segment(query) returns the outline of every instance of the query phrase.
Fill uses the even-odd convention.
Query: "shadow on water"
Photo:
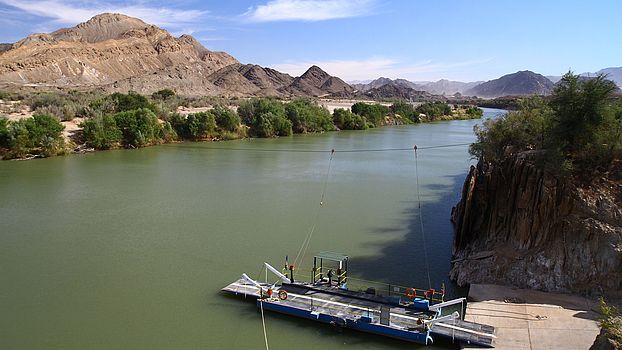
[[[373,230],[374,233],[383,234],[402,232],[406,229],[406,233],[402,238],[379,244],[376,248],[379,254],[371,256],[351,259],[350,266],[355,270],[353,277],[426,289],[430,287],[427,273],[429,264],[430,283],[432,288],[440,289],[442,283],[445,283],[447,298],[465,296],[468,289],[459,287],[454,283],[449,281],[448,273],[451,267],[452,247],[454,234],[453,225],[450,220],[452,207],[456,205],[460,198],[463,185],[467,172],[461,174],[444,177],[450,180],[450,185],[433,184],[422,186],[421,191],[425,193],[435,193],[439,198],[434,201],[422,201],[421,207],[423,220],[423,235],[417,198],[410,202],[408,208],[403,213],[405,217],[401,223],[394,227],[380,227]]]

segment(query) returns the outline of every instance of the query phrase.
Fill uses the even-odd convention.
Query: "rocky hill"
[[[389,84],[399,87],[407,88],[419,91],[424,91],[436,95],[452,95],[456,93],[461,93],[481,83],[482,82],[468,82],[468,83],[443,79],[433,82],[424,82],[416,83],[403,79],[397,79],[393,80],[385,77],[381,77],[368,83],[361,83],[352,85],[355,89],[361,92],[367,92],[373,89],[381,88],[383,86]]]
[[[611,67],[603,69],[602,69],[592,75],[603,74],[607,75],[607,79],[612,80],[616,85],[622,89],[622,67]]]
[[[485,97],[516,96],[539,95],[549,95],[552,91],[555,85],[550,80],[542,75],[527,70],[505,75],[497,79],[485,82],[465,91],[464,94],[472,96]]]
[[[594,294],[621,294],[622,287],[622,162],[617,161],[589,182],[578,178],[559,178],[544,172],[535,165],[535,151],[530,151],[508,158],[499,165],[488,165],[481,162],[471,170],[465,182],[461,200],[452,213],[452,221],[456,224],[455,259],[450,275],[458,284],[479,283],[508,284],[520,287],[544,290]]]
[[[476,86],[482,83],[481,81],[475,82],[467,82],[453,81],[442,79],[435,82],[431,82],[421,85],[421,89],[430,93],[434,94],[449,95],[453,95],[457,93],[463,94],[467,90]]]
[[[294,79],[290,85],[281,89],[283,93],[294,95],[325,96],[330,95],[334,96],[347,97],[351,95],[355,91],[352,87],[339,78],[330,75],[318,67],[314,65],[307,70],[303,75]]]
[[[425,101],[442,100],[443,96],[436,96],[424,91],[418,90],[402,85],[398,82],[391,81],[391,83],[380,86],[381,87],[373,88],[357,95],[363,98],[374,99],[391,99],[395,98],[416,101]]]
[[[316,66],[310,68],[303,76],[295,78],[275,70],[250,64],[244,65],[227,53],[210,51],[190,35],[183,35],[177,38],[162,29],[138,19],[119,14],[106,13],[94,17],[88,21],[71,28],[60,29],[48,34],[34,34],[13,44],[0,44],[0,85],[75,88],[100,88],[107,91],[125,91],[132,90],[147,94],[167,87],[185,95],[265,96],[349,96],[354,89],[338,78],[329,75]]]

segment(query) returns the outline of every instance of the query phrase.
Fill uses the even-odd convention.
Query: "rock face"
[[[353,93],[354,89],[349,85],[339,78],[330,75],[317,66],[314,65],[307,70],[303,75],[294,79],[290,85],[282,89],[282,92],[294,95],[321,96],[332,95],[345,97],[349,96]]]
[[[464,95],[472,95],[480,97],[520,96],[535,95],[546,95],[550,94],[554,87],[554,83],[544,76],[527,70],[518,72],[511,74],[505,75],[499,78],[485,82],[465,91]]]
[[[417,101],[422,101],[443,100],[443,96],[434,96],[431,94],[424,91],[416,90],[398,83],[392,82],[381,86],[368,90],[361,95],[365,98],[379,99],[396,98]]]
[[[465,182],[461,200],[453,210],[452,219],[455,225],[454,264],[449,276],[461,285],[472,283],[490,283],[515,285],[519,287],[562,292],[595,293],[619,293],[622,289],[622,166],[619,161],[606,173],[601,174],[587,184],[575,179],[561,179],[545,173],[534,165],[530,155],[525,153],[507,160],[498,166],[488,166],[480,162],[477,167],[472,167]]]
[[[293,96],[349,96],[354,89],[340,79],[329,75],[314,65],[302,77],[295,78],[272,69],[249,64],[243,65],[227,53],[210,51],[189,34],[176,38],[166,31],[137,19],[120,14],[100,14],[72,28],[60,29],[48,34],[34,34],[14,44],[0,44],[0,84],[23,86],[81,88],[100,88],[106,91],[125,91],[132,90],[146,94],[165,88],[170,88],[183,95],[270,96],[288,97]]]
[[[49,34],[34,34],[12,45],[11,49],[0,54],[0,81],[18,84],[40,84],[56,86],[108,86],[113,89],[128,88],[141,92],[148,92],[160,86],[155,80],[188,81],[180,90],[199,88],[206,93],[214,92],[214,84],[203,84],[204,79],[210,74],[226,66],[237,63],[236,59],[223,52],[213,52],[206,49],[188,35],[176,38],[156,26],[149,25],[138,19],[118,14],[102,14],[72,28],[61,29]]]

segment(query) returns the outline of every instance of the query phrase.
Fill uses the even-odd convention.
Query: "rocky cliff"
[[[622,162],[614,163],[609,170],[596,175],[589,181],[576,178],[559,178],[544,172],[534,165],[533,155],[527,152],[510,158],[495,166],[479,163],[477,167],[472,167],[465,182],[461,200],[453,210],[452,219],[455,225],[454,264],[449,276],[461,285],[472,283],[497,283],[550,291],[589,293],[619,293],[622,288]]]
[[[72,28],[65,28],[49,33],[31,35],[13,44],[0,44],[0,84],[6,86],[47,88],[91,89],[96,88],[108,91],[124,91],[132,90],[146,94],[165,88],[170,88],[183,95],[266,96],[290,97],[295,96],[327,96],[349,97],[354,90],[348,84],[314,66],[300,77],[296,78],[272,69],[250,64],[242,64],[225,52],[210,51],[189,34],[175,37],[161,28],[146,23],[139,19],[120,14],[104,13]]]

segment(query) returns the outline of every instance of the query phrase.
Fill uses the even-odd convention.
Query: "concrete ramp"
[[[528,349],[532,350],[557,349],[589,349],[599,332],[596,309],[596,301],[578,296],[550,293],[493,285],[472,284],[470,288],[465,320],[494,326],[496,331],[495,348],[505,350]],[[464,348],[478,348],[482,346],[464,346]]]
[[[459,319],[454,319],[435,323],[430,330],[431,335],[443,337],[462,344],[473,345],[488,348],[495,347],[495,328],[489,325],[471,322]]]

